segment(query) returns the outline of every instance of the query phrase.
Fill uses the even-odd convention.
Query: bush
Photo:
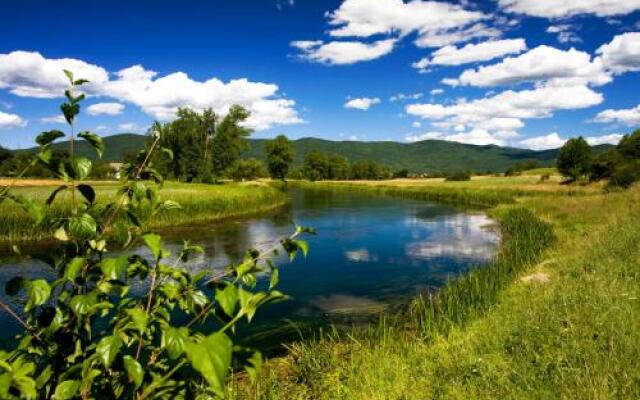
[[[468,172],[456,172],[449,175],[445,178],[445,181],[470,181],[471,179],[471,174]]]
[[[640,159],[623,162],[615,167],[610,177],[609,185],[614,186],[625,188],[629,187],[634,183],[640,180]]]

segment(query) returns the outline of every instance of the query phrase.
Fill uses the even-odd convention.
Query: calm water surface
[[[311,247],[306,260],[299,256],[292,264],[283,257],[276,261],[281,267],[279,289],[293,298],[289,301],[270,306],[260,311],[258,321],[299,320],[349,315],[379,310],[390,304],[406,301],[414,295],[439,287],[448,279],[473,267],[488,263],[496,252],[500,237],[491,220],[482,213],[465,211],[438,204],[344,192],[291,190],[292,205],[274,215],[198,226],[172,229],[162,233],[170,249],[177,253],[184,238],[204,246],[205,254],[188,266],[192,270],[223,268],[228,262],[239,260],[247,248],[268,249],[293,231],[292,222],[317,229],[317,235],[306,237]],[[43,264],[33,260],[4,262],[0,269],[0,289],[12,276],[51,277]],[[0,311],[0,336],[5,338],[15,333],[18,327]]]

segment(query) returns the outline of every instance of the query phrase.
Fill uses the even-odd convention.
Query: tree
[[[267,176],[267,172],[264,167],[260,161],[256,159],[251,158],[246,160],[236,160],[227,170],[226,175],[230,178],[236,181],[253,180],[258,178]]]
[[[331,179],[336,180],[344,180],[349,179],[350,173],[350,165],[348,161],[345,157],[335,154],[329,155],[330,170],[329,174]]]
[[[360,160],[352,164],[351,169],[351,178],[359,180],[373,180],[378,179],[379,173],[379,169],[378,165],[374,162],[370,160]]]
[[[294,153],[290,142],[285,135],[279,135],[273,140],[268,142],[265,149],[267,162],[267,167],[272,178],[275,179],[285,180],[293,161]]]
[[[632,133],[624,136],[619,143],[617,147],[618,152],[625,158],[630,159],[640,159],[640,128]]]
[[[328,156],[324,153],[316,151],[311,151],[313,152],[308,153],[304,160],[303,169],[303,176],[307,179],[313,181],[320,180],[329,179],[330,175],[330,162]]]
[[[556,162],[557,169],[562,175],[570,178],[570,180],[574,181],[579,179],[590,173],[593,157],[591,148],[582,136],[577,138],[573,138],[567,141],[560,150]]]
[[[241,153],[248,146],[246,139],[252,133],[251,129],[242,126],[242,123],[248,119],[250,114],[246,109],[238,105],[233,105],[216,129],[215,134],[212,140],[212,159],[213,173],[217,176],[222,176],[226,169],[230,167],[234,162],[240,159]]]

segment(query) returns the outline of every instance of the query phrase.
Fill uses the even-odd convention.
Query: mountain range
[[[493,145],[475,145],[439,140],[429,140],[407,143],[388,141],[369,142],[351,141],[334,141],[315,138],[302,138],[291,141],[295,152],[294,166],[298,167],[302,165],[305,155],[312,151],[317,151],[342,155],[351,162],[367,159],[389,166],[396,170],[406,169],[412,173],[440,171],[447,172],[467,170],[480,172],[489,171],[496,172],[505,170],[516,163],[526,161],[538,161],[543,167],[552,165],[558,153],[558,149],[538,151]],[[126,153],[134,153],[143,147],[147,140],[147,136],[136,134],[125,133],[103,137],[106,149],[103,159],[112,162],[122,161]],[[246,158],[251,157],[264,160],[264,148],[268,139],[249,139],[249,146],[242,156]],[[76,147],[78,154],[87,157],[95,157],[93,151],[84,141],[79,140]],[[611,145],[594,145],[594,151],[598,153],[612,147]],[[68,142],[58,142],[52,147],[62,149],[68,148]],[[18,151],[33,151],[33,148]]]

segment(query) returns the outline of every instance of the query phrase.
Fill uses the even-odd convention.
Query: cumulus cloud
[[[118,115],[122,113],[125,107],[123,104],[117,103],[97,103],[91,105],[87,107],[87,113],[92,116],[103,115]]]
[[[397,34],[403,37],[415,31],[418,35],[417,43],[431,35],[441,34],[453,29],[457,29],[489,17],[481,12],[466,10],[460,6],[445,2],[414,0],[406,3],[402,0],[345,0],[338,9],[328,14],[329,22],[334,28],[330,31],[330,35],[337,37],[368,37],[380,34]]]
[[[118,128],[123,131],[134,132],[141,131],[142,129],[138,124],[133,122],[128,122],[130,123],[123,123],[118,125]]]
[[[408,105],[405,109],[407,114],[420,117],[430,121],[432,125],[451,132],[443,134],[447,139],[479,144],[502,144],[518,135],[517,131],[525,125],[522,120],[552,117],[557,110],[568,110],[585,108],[599,104],[604,100],[602,95],[585,86],[563,86],[559,87],[539,87],[534,89],[518,91],[509,90],[492,96],[470,101],[462,99],[451,105],[446,105],[429,103]]]
[[[519,56],[506,58],[500,63],[467,70],[462,73],[459,78],[443,80],[445,84],[484,87],[504,85],[511,85],[526,82],[535,82],[544,81],[556,85],[582,85],[586,84],[601,85],[611,82],[611,76],[606,72],[600,57],[592,60],[590,54],[572,48],[566,51],[547,46],[541,45]]]
[[[0,89],[7,89],[13,94],[21,97],[50,98],[60,97],[69,84],[68,79],[62,71],[66,69],[74,72],[77,77],[81,77],[92,82],[83,89],[95,92],[100,85],[108,81],[109,77],[107,71],[103,68],[80,60],[67,58],[57,59],[46,59],[39,52],[15,51],[7,54],[0,54]]]
[[[433,96],[439,95],[444,93],[444,90],[439,88],[437,88],[430,91],[430,95]]]
[[[14,51],[8,54],[0,54],[0,89],[5,89],[16,95],[26,97],[49,98],[59,97],[68,84],[62,69],[71,69],[78,78],[88,79],[92,82],[81,89],[89,95],[112,98],[121,102],[127,102],[135,105],[154,118],[162,120],[173,119],[178,107],[190,107],[197,110],[211,107],[219,114],[225,114],[231,105],[239,104],[247,108],[252,114],[245,125],[258,130],[267,129],[275,125],[297,124],[303,122],[298,116],[293,100],[280,97],[278,85],[269,83],[253,82],[246,79],[236,79],[226,82],[213,78],[203,81],[192,80],[185,72],[177,72],[162,76],[139,65],[126,68],[116,72],[111,79],[104,68],[75,59],[47,59],[37,52]]]
[[[621,123],[630,126],[640,125],[640,105],[636,106],[636,107],[628,109],[607,109],[597,114],[594,120],[595,122],[606,123]]]
[[[621,139],[622,139],[623,135],[619,134],[611,134],[607,135],[592,137],[585,137],[585,140],[592,146],[604,144],[610,144],[614,145],[618,144]]]
[[[543,136],[538,136],[523,140],[519,142],[520,145],[533,150],[544,150],[556,148],[561,147],[566,141],[566,139],[561,138],[558,133],[553,133]]]
[[[19,116],[15,114],[5,113],[0,111],[0,129],[6,129],[11,128],[22,127],[26,126],[27,122]]]
[[[604,45],[597,49],[596,53],[600,56],[605,67],[615,73],[618,74],[630,71],[640,71],[640,32],[631,32],[615,36],[610,43]]]
[[[422,126],[421,122],[417,121],[415,121],[412,123],[412,127],[418,129],[416,128],[421,128]]]
[[[561,18],[584,14],[591,14],[602,17],[627,14],[640,9],[640,0],[555,0],[551,1],[537,0],[498,0],[498,3],[505,11],[533,16],[549,18]]]
[[[295,41],[290,44],[303,52],[300,57],[309,61],[333,65],[345,65],[352,64],[363,61],[370,61],[381,57],[391,52],[396,42],[396,39],[387,39],[369,43],[365,43],[357,41],[333,41],[325,43],[321,41]]]
[[[519,53],[527,49],[526,43],[524,39],[507,39],[484,42],[477,44],[468,44],[459,48],[455,46],[446,46],[439,49],[432,53],[430,57],[426,57],[412,64],[413,68],[423,70],[432,65],[438,65],[453,66],[476,62],[487,61],[492,59],[510,54]]]
[[[365,111],[369,109],[373,105],[378,104],[382,101],[378,98],[370,98],[364,97],[362,98],[354,98],[347,101],[344,105],[345,108],[356,109]]]

